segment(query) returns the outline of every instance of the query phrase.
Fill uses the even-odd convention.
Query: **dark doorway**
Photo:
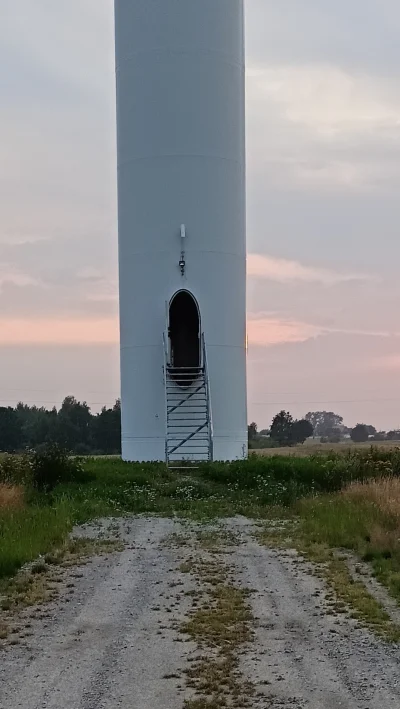
[[[192,295],[187,291],[180,291],[175,295],[170,304],[169,315],[170,361],[171,367],[179,371],[176,376],[181,373],[180,384],[186,379],[188,385],[192,383],[196,375],[196,369],[200,368],[201,364],[200,329],[200,323],[199,310],[196,302]]]

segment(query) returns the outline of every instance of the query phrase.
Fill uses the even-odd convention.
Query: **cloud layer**
[[[282,283],[300,282],[311,283],[318,283],[326,286],[355,281],[365,281],[374,280],[374,276],[357,273],[343,273],[325,268],[307,266],[295,261],[258,254],[249,254],[247,261],[247,272],[249,277],[265,279]]]

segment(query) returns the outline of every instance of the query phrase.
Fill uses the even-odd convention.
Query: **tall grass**
[[[289,493],[286,497],[289,504],[300,495],[313,493],[334,492],[354,481],[361,481],[390,476],[400,476],[400,449],[383,450],[372,448],[362,451],[353,450],[342,454],[331,452],[327,455],[317,454],[302,458],[291,456],[274,455],[267,457],[252,455],[248,460],[229,463],[212,463],[202,467],[200,473],[203,478],[221,484],[237,484],[241,490],[256,490],[261,481],[277,481],[288,489]]]
[[[50,550],[56,545],[60,544],[66,537],[74,522],[74,515],[70,505],[61,502],[54,507],[40,506],[34,506],[23,509],[1,509],[0,514],[0,578],[12,575],[25,563],[34,559]]]
[[[299,537],[308,545],[324,544],[332,548],[346,548],[352,550],[363,559],[371,563],[373,571],[378,579],[387,587],[395,598],[400,600],[400,478],[391,477],[353,483],[334,495],[324,495],[315,499],[304,499],[297,503],[296,510],[300,517]]]
[[[361,500],[370,502],[378,508],[383,513],[390,516],[393,520],[397,520],[398,526],[400,530],[400,478],[392,476],[378,480],[372,480],[361,483],[354,483],[346,488],[342,493],[345,497],[358,503]]]

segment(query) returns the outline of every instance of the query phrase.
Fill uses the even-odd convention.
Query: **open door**
[[[201,328],[198,304],[190,292],[181,290],[171,300],[169,308],[169,323],[170,363],[172,370],[176,370],[174,377],[177,382],[179,374],[179,385],[184,382],[188,385],[192,384],[201,366]]]

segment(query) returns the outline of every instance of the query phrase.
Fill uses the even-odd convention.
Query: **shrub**
[[[341,442],[341,436],[340,432],[338,433],[333,433],[329,436],[328,441],[329,443],[333,444],[337,444]]]
[[[47,493],[51,491],[59,484],[63,483],[84,482],[87,477],[80,460],[76,458],[71,458],[68,451],[57,444],[47,444],[33,452],[31,461],[32,475],[32,481],[33,485],[38,491]]]
[[[6,454],[0,458],[0,483],[10,486],[15,485],[26,485],[30,483],[32,474],[30,457],[28,454],[22,455]]]
[[[228,463],[213,462],[200,467],[202,478],[224,486],[231,484],[236,485],[238,490],[250,492],[259,489],[261,479],[272,485],[276,482],[284,485],[287,490],[289,485],[302,491],[302,494],[330,492],[339,491],[343,486],[355,481],[362,481],[390,476],[400,477],[400,449],[384,450],[372,447],[366,451],[355,450],[345,453],[316,454],[304,458],[292,456],[276,456],[260,457],[253,455],[247,460]]]
[[[266,449],[279,448],[279,442],[275,441],[269,437],[258,436],[255,440],[249,442],[249,450],[259,450]]]

